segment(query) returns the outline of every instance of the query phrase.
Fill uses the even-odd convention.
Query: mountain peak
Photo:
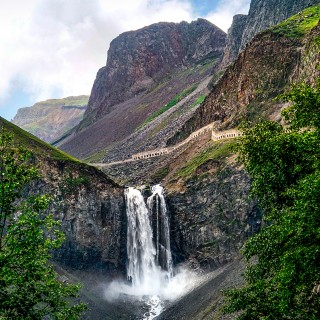
[[[85,115],[87,117],[86,124],[94,122],[98,118],[107,113],[111,106],[129,99],[149,89],[174,71],[195,65],[210,59],[221,58],[224,50],[226,34],[208,21],[204,19],[199,19],[190,23],[185,22],[177,23],[160,22],[137,30],[123,33],[113,40],[110,45],[106,66],[99,70],[90,97],[88,109]]]

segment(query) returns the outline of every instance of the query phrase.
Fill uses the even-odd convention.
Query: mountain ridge
[[[32,106],[18,109],[17,113],[13,119],[12,122],[43,140],[50,143],[58,138],[67,131],[71,129],[80,122],[87,107],[89,96],[83,95],[78,96],[72,96],[60,99],[50,99],[36,103]]]

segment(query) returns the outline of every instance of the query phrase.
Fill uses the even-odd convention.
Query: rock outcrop
[[[218,268],[234,260],[237,256],[246,239],[260,228],[262,216],[260,211],[253,201],[248,200],[250,181],[244,170],[239,170],[236,165],[226,165],[217,175],[208,173],[209,170],[205,170],[207,177],[203,179],[196,174],[186,184],[182,190],[175,190],[176,185],[169,186],[168,195],[169,209],[172,219],[171,223],[172,247],[175,263],[188,259],[192,261],[200,268],[210,270]],[[210,161],[205,164],[213,170],[220,165]]]
[[[153,87],[161,80],[177,70],[193,66],[211,59],[220,59],[223,53],[226,35],[223,31],[204,19],[199,19],[190,23],[184,22],[178,23],[158,23],[135,31],[125,32],[112,41],[108,52],[107,65],[98,71],[92,90],[87,111],[82,126],[86,126],[110,111],[111,107]]]
[[[320,3],[320,0],[251,0],[250,7],[248,15],[239,17],[235,16],[232,26],[228,31],[227,44],[222,65],[223,68],[236,59],[238,55],[253,38],[256,34],[273,26],[295,14],[309,6]]]
[[[42,160],[40,166],[42,178],[36,186],[40,192],[49,194],[53,199],[49,209],[61,223],[66,239],[62,246],[54,255],[54,259],[63,265],[75,269],[100,269],[105,271],[118,273],[125,272],[126,258],[126,215],[123,188],[116,184],[101,172],[93,167],[78,164],[74,162]]]
[[[43,140],[50,143],[57,139],[80,122],[87,106],[89,96],[73,96],[62,99],[52,99],[37,103],[30,107],[20,108],[17,113],[12,122],[27,131],[33,134]]]

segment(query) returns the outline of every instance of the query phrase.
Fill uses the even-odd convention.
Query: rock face
[[[67,237],[61,248],[54,254],[54,259],[66,266],[75,269],[99,269],[110,272],[125,272],[126,256],[126,215],[123,189],[95,168],[64,161],[47,161],[43,160],[40,166],[43,178],[37,185],[37,190],[50,195],[53,200],[49,210],[61,222],[63,231]]]
[[[188,258],[192,260],[202,269],[215,269],[232,261],[238,256],[240,250],[246,239],[260,228],[261,218],[261,213],[254,203],[248,199],[250,184],[248,177],[243,170],[239,170],[236,166],[226,166],[217,176],[212,175],[201,181],[196,175],[187,184],[185,189],[178,192],[169,189],[169,208],[172,219],[171,224],[172,228],[171,232],[172,236],[172,251],[176,262],[182,261]],[[215,169],[215,164],[211,163],[205,164]]]
[[[172,23],[158,23],[138,30],[123,33],[111,42],[106,66],[99,70],[91,92],[88,109],[85,114],[84,126],[93,122],[103,115],[110,111],[110,107],[131,98],[136,95],[149,89],[165,77],[170,75],[175,70],[186,68],[204,62],[209,59],[218,59],[222,57],[226,36],[224,32],[204,19],[200,19],[190,23],[182,22],[178,24]]]
[[[320,75],[319,68],[319,50],[315,41],[320,33],[320,26],[318,25],[312,31],[301,38],[292,38],[281,36],[272,30],[268,30],[256,36],[233,64],[229,66],[222,77],[193,116],[184,126],[180,132],[168,140],[168,144],[173,144],[183,139],[192,132],[214,121],[218,129],[224,129],[237,126],[242,120],[256,121],[259,117],[275,119],[279,119],[279,113],[283,105],[273,100],[277,95],[287,90],[292,82],[307,81],[313,84]]]
[[[228,31],[228,39],[225,54],[222,65],[224,67],[236,59],[238,55],[252,39],[256,34],[268,28],[277,24],[311,5],[319,4],[320,0],[252,0],[250,6],[249,12],[245,19],[244,15],[240,18],[236,16],[231,27]]]
[[[223,59],[221,65],[221,69],[225,68],[228,64],[236,59],[239,53],[239,48],[241,47],[242,37],[245,28],[247,23],[248,17],[247,15],[238,14],[240,15],[234,15],[232,24],[228,31],[227,35],[226,46],[224,53]]]
[[[32,107],[20,108],[12,121],[15,124],[38,137],[44,141],[51,143],[69,130],[75,126],[81,121],[87,105],[89,97],[87,96],[76,96],[74,97],[69,97],[62,99],[52,99],[36,103]]]

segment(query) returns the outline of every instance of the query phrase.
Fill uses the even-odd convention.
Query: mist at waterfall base
[[[193,272],[186,268],[180,267],[173,271],[172,259],[170,247],[170,243],[169,220],[164,196],[163,189],[159,184],[151,188],[152,193],[145,203],[143,195],[139,190],[129,187],[125,192],[127,217],[128,222],[127,233],[127,277],[128,281],[120,280],[111,282],[105,289],[105,298],[110,301],[127,297],[143,301],[149,307],[149,311],[145,313],[144,320],[151,319],[160,314],[165,304],[182,296],[196,286],[199,282],[199,277]]]

